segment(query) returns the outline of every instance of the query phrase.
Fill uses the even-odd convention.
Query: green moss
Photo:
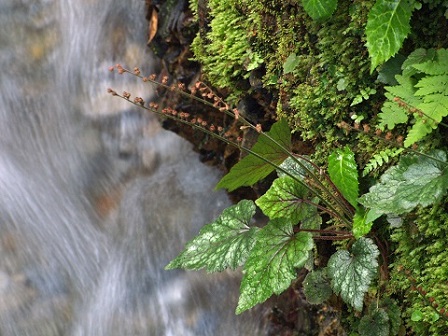
[[[204,72],[212,84],[220,88],[232,88],[234,95],[240,93],[240,90],[234,90],[238,81],[249,76],[249,71],[259,66],[263,61],[260,55],[251,48],[248,28],[251,24],[250,18],[241,12],[241,1],[235,0],[212,0],[208,2],[210,23],[208,27],[203,27],[207,33],[197,35],[192,44],[192,48],[196,58],[204,67]],[[191,7],[196,8],[192,4]]]
[[[352,5],[347,2],[340,4],[336,13],[331,19],[319,25],[309,22],[309,31],[313,33],[308,39],[314,45],[307,48],[302,47],[293,51],[301,56],[301,62],[297,67],[299,71],[294,72],[294,77],[282,88],[290,94],[290,108],[280,112],[288,118],[296,131],[300,132],[303,138],[315,140],[319,146],[325,147],[336,139],[341,143],[353,142],[353,137],[335,126],[343,121],[351,123],[350,116],[354,114],[363,115],[367,121],[376,115],[378,100],[382,99],[381,95],[372,95],[367,102],[362,97],[362,92],[379,91],[374,77],[369,75],[369,61],[367,52],[364,46],[362,25],[365,24],[370,2],[355,1]],[[303,50],[308,50],[311,54],[303,54]]]
[[[448,334],[448,323],[438,316],[428,303],[429,298],[433,298],[440,308],[448,309],[448,249],[448,213],[445,205],[437,207],[417,210],[414,220],[409,219],[402,227],[395,229],[391,237],[396,244],[394,267],[391,274],[390,289],[404,298],[403,303],[404,318],[407,324],[416,335],[427,336],[440,336]],[[417,286],[421,286],[427,293],[425,298],[412,288],[412,284],[409,277],[402,272],[397,271],[400,266],[409,271]],[[421,321],[411,321],[412,314],[417,311],[424,313]],[[434,321],[435,317],[439,320]]]
[[[375,154],[386,148],[394,147],[394,143],[379,139],[373,135],[379,112],[385,99],[383,85],[377,79],[377,74],[370,75],[370,61],[365,44],[364,30],[366,25],[368,13],[375,1],[367,0],[339,1],[337,10],[331,18],[321,23],[314,22],[304,11],[299,1],[253,0],[209,0],[206,15],[197,9],[198,1],[194,0],[191,6],[198,19],[205,22],[193,44],[193,50],[198,61],[203,65],[205,74],[212,84],[220,88],[227,88],[236,102],[242,94],[251,93],[252,89],[243,85],[253,68],[261,66],[265,72],[263,79],[264,88],[274,97],[277,108],[277,115],[287,119],[294,133],[311,142],[314,149],[313,159],[317,164],[324,165],[328,156],[336,147],[349,144],[354,151],[360,168]],[[404,322],[417,335],[448,335],[448,325],[441,319],[433,321],[434,313],[427,301],[411,288],[410,280],[401,272],[396,271],[399,265],[410,271],[416,280],[440,306],[448,310],[448,219],[447,208],[441,206],[416,211],[401,227],[393,229],[391,240],[394,266],[391,270],[392,281],[387,285],[389,293],[401,299]],[[400,52],[406,56],[417,48],[438,48],[448,45],[448,23],[446,16],[447,0],[423,1],[421,10],[415,12],[411,23],[413,30]],[[362,120],[359,132],[338,126],[344,123],[355,126],[352,116]],[[290,54],[295,54],[294,69],[285,73],[284,65]],[[439,139],[431,138],[429,144],[422,144],[422,148],[447,144],[441,135]],[[388,137],[395,139],[407,130],[404,125]],[[422,311],[422,321],[412,321],[411,316],[416,311]],[[388,230],[389,225],[377,225],[381,234]],[[369,182],[365,179],[361,188],[369,188],[364,183]]]

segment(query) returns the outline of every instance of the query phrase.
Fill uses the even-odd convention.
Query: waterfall
[[[154,65],[145,44],[144,0],[0,0],[0,151],[0,335],[52,336],[56,335],[97,336],[150,335],[262,335],[261,316],[257,311],[235,316],[239,282],[239,274],[225,272],[215,275],[205,275],[201,272],[165,271],[164,266],[180,252],[186,241],[198,233],[201,226],[215,218],[229,202],[224,193],[211,191],[219,178],[217,171],[200,163],[190,144],[176,135],[162,129],[155,118],[106,93],[108,85],[147,98],[153,94],[148,86],[107,71],[108,66],[118,63],[141,67],[143,72],[150,73]]]

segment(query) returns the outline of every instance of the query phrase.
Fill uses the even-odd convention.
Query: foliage
[[[265,215],[271,218],[281,218],[285,217],[290,218],[295,223],[305,219],[309,211],[310,205],[305,202],[309,197],[309,192],[302,184],[298,183],[292,178],[288,176],[277,178],[269,189],[264,195],[257,199],[256,204],[258,205]]]
[[[393,336],[401,334],[400,327],[402,326],[401,311],[395,300],[394,300],[387,297],[381,300],[376,300],[370,303],[364,316],[358,321],[356,329],[357,329],[360,336],[377,335]]]
[[[380,308],[374,310],[363,316],[359,324],[358,330],[360,335],[367,336],[390,336],[389,318],[385,310]]]
[[[398,52],[402,46],[405,39],[409,34],[411,30],[410,22],[413,10],[421,8],[420,3],[415,0],[377,0],[369,12],[365,32],[367,41],[366,43],[371,59],[371,74],[377,66],[388,60]],[[333,13],[337,6],[337,0],[301,0],[305,11],[315,20],[321,20],[328,19]]]
[[[373,155],[373,156],[365,166],[363,170],[363,176],[365,176],[374,170],[375,170],[379,167],[383,166],[384,164],[389,163],[391,158],[395,158],[396,157],[402,153],[404,149],[402,148],[387,148]]]
[[[425,156],[419,155],[408,155],[401,158],[398,165],[390,168],[381,176],[379,183],[370,188],[369,192],[360,198],[360,201],[366,208],[373,209],[376,214],[401,214],[409,212],[419,205],[424,206],[428,206],[440,201],[445,194],[448,188],[448,167],[446,153],[442,151],[434,151]]]
[[[296,54],[294,71],[280,77],[279,90],[288,98],[288,102],[284,102],[278,106],[277,113],[288,120],[292,128],[304,139],[310,139],[315,143],[316,151],[314,158],[318,160],[326,158],[333,149],[335,143],[347,144],[354,140],[357,134],[346,134],[335,126],[347,118],[349,113],[364,115],[369,108],[373,115],[380,105],[376,103],[380,97],[378,87],[374,81],[374,77],[369,75],[370,59],[360,56],[368,53],[365,48],[362,27],[367,19],[367,14],[372,4],[367,2],[340,2],[332,17],[325,21],[317,23],[302,15],[299,8],[290,21],[277,23],[284,26],[289,22],[301,22],[299,27],[286,27],[280,31],[301,31],[301,37],[296,36],[278,36],[279,44],[276,54],[284,54],[283,65],[291,54]],[[274,70],[266,75],[267,77],[274,73],[279,76]],[[368,151],[369,147],[359,147]],[[316,161],[323,165],[325,161]],[[358,100],[360,104],[352,104]],[[363,99],[363,93],[368,99]]]
[[[242,266],[244,274],[238,313],[286,289],[306,260],[309,273],[304,282],[304,291],[311,302],[322,303],[334,292],[355,309],[366,306],[353,327],[362,334],[372,331],[393,335],[398,333],[402,310],[406,326],[419,335],[445,335],[448,331],[441,321],[434,321],[432,308],[410,289],[409,281],[397,275],[397,264],[416,271],[416,281],[423,284],[442,306],[448,306],[447,295],[446,210],[443,203],[446,190],[446,140],[440,127],[446,114],[446,57],[446,40],[436,40],[446,34],[445,24],[438,19],[447,6],[442,0],[422,1],[422,10],[414,0],[340,1],[335,10],[333,0],[289,2],[265,0],[224,0],[219,8],[216,1],[206,1],[210,6],[206,20],[210,25],[201,30],[194,44],[196,58],[200,61],[209,80],[219,88],[227,88],[234,99],[242,94],[241,80],[251,76],[251,70],[259,66],[264,71],[263,88],[276,99],[278,119],[285,119],[296,135],[313,143],[315,151],[310,157],[293,154],[290,143],[282,143],[283,136],[261,132],[259,140],[263,144],[249,149],[237,144],[240,149],[248,151],[245,170],[238,167],[220,182],[220,187],[232,190],[243,185],[252,185],[275,170],[279,176],[264,195],[254,202],[270,219],[263,229],[252,225],[253,203],[246,207],[244,203],[205,227],[203,237],[192,243],[169,265],[194,269],[205,268],[211,271]],[[343,239],[327,267],[312,270],[312,257],[322,260],[312,241],[321,239]],[[370,237],[386,241],[390,231],[393,241],[380,246],[383,264],[378,287],[370,281],[357,286],[359,268],[372,279],[377,274],[378,250]],[[398,165],[388,169],[377,184],[372,173],[367,179],[358,177],[357,166],[364,167],[363,177],[395,162],[401,156]],[[375,221],[375,230],[371,232],[372,223],[380,214],[400,213],[400,224],[389,227],[386,221]],[[392,293],[397,297],[400,306],[381,298]],[[415,153],[409,149],[417,140],[424,153]],[[339,127],[348,120],[355,120],[358,125]],[[370,192],[358,199],[359,191],[363,192],[372,185]],[[398,146],[400,137],[405,137],[405,149]],[[216,239],[217,245],[209,244],[205,237]],[[411,316],[421,312],[419,321],[413,321]],[[321,12],[319,4],[332,4]],[[441,151],[425,150],[440,145]],[[369,289],[379,298],[364,294]],[[371,71],[379,70],[378,81]],[[252,87],[243,94],[251,94],[256,90]],[[373,136],[377,124],[381,132]],[[418,8],[420,16],[411,15]],[[316,21],[309,17],[314,10]],[[433,140],[440,135],[439,145]],[[265,91],[254,92],[263,96]],[[348,143],[353,152],[345,148]]]
[[[242,258],[239,256],[249,254],[243,266],[243,277],[240,290],[240,297],[236,312],[240,313],[267,299],[273,294],[278,294],[288,288],[296,276],[296,269],[304,266],[314,245],[312,232],[319,232],[320,220],[317,209],[327,211],[349,228],[350,220],[355,218],[347,204],[358,210],[358,172],[353,152],[347,147],[336,151],[329,158],[329,177],[322,173],[315,175],[315,166],[306,157],[300,156],[296,157],[283,147],[282,151],[289,153],[288,158],[294,162],[283,165],[268,159],[273,151],[264,149],[280,142],[283,137],[277,134],[284,134],[284,122],[278,121],[269,132],[260,134],[259,140],[249,152],[249,156],[239,162],[254,159],[249,157],[256,153],[264,165],[253,166],[251,173],[261,179],[266,175],[259,175],[257,170],[265,170],[264,164],[268,163],[284,174],[276,179],[266,193],[255,202],[270,219],[265,227],[248,235],[249,244],[241,244],[247,237],[240,237],[241,232],[247,233],[247,229],[241,230],[241,220],[236,221],[236,225],[223,223],[224,214],[215,222],[206,226],[194,240],[188,243],[184,251],[173,261],[169,264],[168,268],[179,267],[193,269],[205,267],[209,270],[222,270],[223,265],[238,266]],[[328,268],[333,290],[359,311],[363,303],[363,297],[376,271],[378,250],[373,242],[367,238],[362,238],[360,233],[358,240],[353,244],[351,254],[341,249],[330,258]],[[220,182],[219,186],[231,189],[235,187],[234,181],[240,179],[241,174],[237,163]],[[253,207],[244,208],[240,205],[237,212],[245,224],[253,213]],[[368,234],[370,227],[362,233]],[[330,189],[324,185],[328,183],[331,185]],[[311,296],[314,287],[310,285]],[[256,241],[252,247],[252,237]],[[217,253],[211,252],[214,246]],[[314,301],[323,299],[322,295]],[[272,142],[268,147],[265,142]],[[225,178],[229,176],[235,176],[230,179]],[[273,159],[279,157],[274,154]],[[239,212],[250,211],[245,214]],[[246,248],[244,252],[240,246]],[[256,183],[256,178],[251,183]]]
[[[321,20],[329,18],[335,10],[337,6],[337,0],[302,0],[302,3],[305,10],[314,20]]]
[[[252,152],[232,167],[231,171],[220,180],[216,188],[225,188],[231,191],[242,186],[250,186],[269,175],[279,165],[288,157],[287,151],[291,148],[291,136],[289,128],[285,120],[280,120],[272,126],[271,131],[265,134],[261,134],[258,141],[251,150]]]
[[[442,121],[443,117],[448,116],[448,68],[446,64],[446,59],[448,59],[448,49],[430,50],[418,49],[410,54],[402,66],[402,75],[396,75],[397,85],[386,88],[388,92],[385,96],[389,99],[383,106],[382,111],[379,115],[380,119],[379,127],[384,130],[386,128],[392,130],[399,124],[406,123],[411,120],[413,124],[409,131],[404,143],[406,148],[421,140],[435,129]]]
[[[241,202],[224,210],[222,214],[213,222],[203,227],[197,236],[186,245],[183,252],[167,265],[165,269],[172,269],[181,267],[196,270],[203,268],[210,272],[218,272],[228,268],[235,269],[246,261],[249,251],[253,248],[258,228],[250,225],[252,217],[255,213],[255,205],[252,201],[246,200],[242,200]]]
[[[331,256],[328,262],[328,273],[331,280],[331,285],[336,294],[340,294],[343,300],[352,306],[356,311],[362,311],[364,295],[367,291],[370,284],[377,272],[377,268],[378,264],[377,259],[379,252],[373,241],[368,238],[361,238],[353,244],[350,252],[346,250],[340,250]]]
[[[344,197],[353,207],[357,207],[358,201],[357,201],[359,190],[358,171],[353,152],[347,147],[342,150],[337,150],[329,156],[329,166],[328,171],[332,181],[341,192]]]
[[[330,284],[330,280],[327,273],[327,267],[322,269],[314,270],[307,274],[303,282],[303,290],[307,300],[309,302],[312,304],[321,304],[330,298],[333,292]]]
[[[247,29],[251,24],[250,20],[241,16],[239,9],[239,1],[233,0],[222,1],[220,0],[210,0],[208,3],[210,20],[209,31],[198,34],[192,44],[192,48],[196,58],[204,67],[205,72],[210,81],[218,87],[225,88],[232,87],[239,78],[248,78],[250,70],[258,67],[263,61],[259,53],[252,50],[249,40],[249,36]],[[209,42],[204,43],[205,39]]]
[[[437,336],[448,335],[448,323],[440,317],[436,322],[434,318],[435,311],[430,305],[429,298],[438,304],[439,309],[447,310],[448,304],[448,285],[446,281],[448,274],[448,251],[446,247],[448,243],[448,218],[447,199],[445,198],[440,204],[425,208],[421,208],[414,212],[411,218],[404,217],[404,224],[392,230],[391,241],[398,246],[394,251],[396,258],[394,265],[395,270],[389,285],[394,294],[400,296],[403,315],[407,325],[411,327],[416,335],[429,336]],[[427,292],[425,298],[415,289],[421,285]],[[410,270],[410,276],[401,270]],[[418,313],[421,318],[415,318]]]
[[[397,304],[395,300],[388,298],[382,299],[379,306],[387,313],[389,321],[388,320],[390,327],[390,334],[393,335],[397,335],[399,334],[399,330],[402,323],[401,314],[401,310],[399,306]],[[376,303],[372,303],[370,309],[371,310],[377,307]]]
[[[287,58],[284,64],[283,65],[283,74],[285,74],[292,73],[295,69],[299,63],[299,59],[295,53],[291,53]]]
[[[290,286],[292,280],[296,279],[296,269],[302,267],[308,259],[310,250],[313,248],[313,242],[311,234],[307,232],[294,233],[292,221],[282,219],[273,219],[263,228],[262,228],[257,236],[257,241],[249,256],[244,268],[242,281],[240,291],[240,298],[235,312],[240,313],[254,306],[255,304],[263,302],[273,294],[279,294],[285,290]]]
[[[375,4],[370,11],[366,28],[367,45],[372,62],[370,71],[373,72],[377,66],[383,63],[396,54],[402,46],[404,40],[410,32],[410,21],[413,10],[418,3],[414,0],[377,0]]]

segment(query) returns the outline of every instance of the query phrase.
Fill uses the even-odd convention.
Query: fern
[[[388,100],[383,106],[382,111],[379,115],[380,119],[379,127],[383,129],[387,128],[392,130],[398,124],[407,123],[412,121],[413,125],[410,129],[404,142],[404,146],[408,147],[421,140],[439,126],[444,117],[448,116],[448,66],[446,61],[448,58],[448,49],[430,50],[418,49],[410,55],[407,60],[403,64],[402,68],[403,74],[395,76],[399,84],[391,87],[386,87]]]
[[[384,150],[383,150],[378,153],[373,155],[373,156],[369,161],[364,168],[363,172],[363,176],[367,176],[366,175],[387,163],[389,163],[390,159],[396,157],[403,152],[404,148],[389,148]]]

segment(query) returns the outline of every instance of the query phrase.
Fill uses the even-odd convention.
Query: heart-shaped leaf
[[[297,275],[297,269],[303,266],[308,259],[310,251],[314,247],[312,236],[309,232],[302,232],[294,233],[292,221],[281,219],[273,219],[264,227],[260,231],[257,235],[257,241],[244,266],[244,274],[240,289],[240,296],[236,312],[238,314],[266,300],[273,294],[279,294],[288,288]]]
[[[165,267],[167,269],[182,268],[196,270],[204,268],[210,272],[217,272],[229,268],[234,269],[244,263],[255,242],[255,237],[259,229],[256,227],[250,227],[249,223],[255,213],[255,205],[253,201],[243,200],[236,205],[230,207],[224,210],[217,220],[203,227],[198,235],[194,239],[187,243],[183,251]]]
[[[265,215],[272,219],[281,217],[290,218],[293,223],[297,223],[306,217],[311,206],[304,201],[307,194],[307,188],[289,176],[284,176],[286,177],[277,178],[266,193],[258,199],[256,201],[257,206],[258,205]]]
[[[378,263],[377,258],[379,254],[378,248],[370,238],[359,238],[353,245],[350,252],[346,250],[340,250],[334,253],[330,258],[328,262],[328,273],[331,279],[331,285],[335,293],[341,296],[344,301],[354,307],[355,310],[362,311],[364,295],[367,291],[369,286],[377,271]]]

